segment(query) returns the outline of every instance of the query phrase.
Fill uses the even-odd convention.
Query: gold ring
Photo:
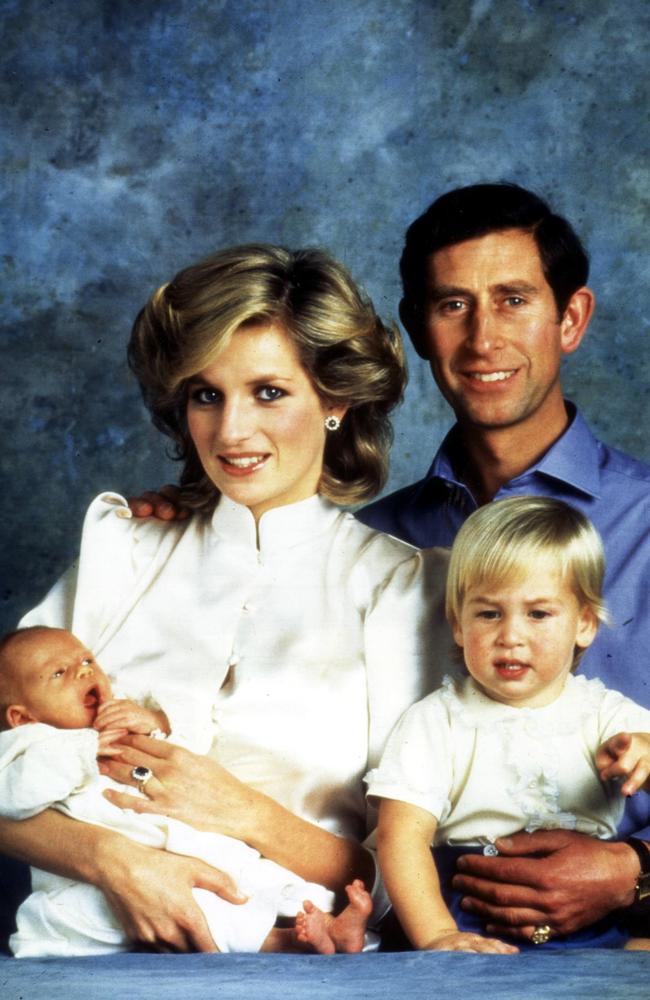
[[[147,783],[153,776],[152,770],[147,767],[138,765],[133,767],[131,771],[131,777],[136,781],[138,789],[141,794],[146,794],[145,788]]]
[[[540,945],[545,944],[550,940],[551,934],[551,928],[548,924],[536,926],[531,937],[531,942],[535,945]]]

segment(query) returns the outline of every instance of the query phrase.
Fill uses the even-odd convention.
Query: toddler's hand
[[[630,796],[643,787],[650,792],[650,734],[621,732],[613,736],[600,746],[594,759],[601,778],[604,781],[614,778],[626,778],[620,789],[623,795]]]
[[[520,951],[516,946],[493,938],[485,937],[479,934],[472,933],[455,930],[447,930],[430,941],[427,945],[425,950],[460,951],[478,953],[514,954]]]
[[[95,728],[101,731],[108,729],[122,729],[132,733],[147,735],[154,730],[160,729],[169,734],[169,724],[165,714],[144,708],[131,701],[124,699],[112,699],[103,703],[98,710],[94,724]]]

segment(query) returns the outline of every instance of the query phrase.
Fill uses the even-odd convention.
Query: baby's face
[[[35,721],[66,729],[92,727],[100,704],[111,697],[111,686],[107,677],[96,663],[92,654],[76,638],[66,631],[53,629],[28,633],[18,640],[19,644],[15,650],[17,666],[12,670],[15,681],[15,701],[24,706]]]

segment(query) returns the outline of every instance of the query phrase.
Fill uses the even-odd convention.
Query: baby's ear
[[[6,710],[6,720],[10,728],[15,728],[21,725],[38,721],[27,709],[24,705],[10,705]]]

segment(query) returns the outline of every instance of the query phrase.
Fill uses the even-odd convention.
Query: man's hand
[[[464,894],[463,908],[479,915],[486,920],[488,933],[531,939],[535,926],[549,924],[554,935],[566,935],[595,922],[616,909],[628,907],[634,902],[635,885],[639,872],[639,861],[634,851],[624,843],[606,842],[567,830],[547,830],[530,834],[520,833],[496,841],[500,856],[466,855],[460,858],[452,886]]]
[[[146,491],[138,497],[129,498],[128,503],[133,515],[138,518],[153,517],[165,521],[184,520],[190,517],[191,511],[179,505],[179,487],[170,484],[162,487],[157,491]]]
[[[595,762],[603,781],[621,778],[627,779],[620,786],[621,793],[629,797],[642,788],[650,792],[650,734],[621,732],[612,737],[600,746],[595,757]]]

